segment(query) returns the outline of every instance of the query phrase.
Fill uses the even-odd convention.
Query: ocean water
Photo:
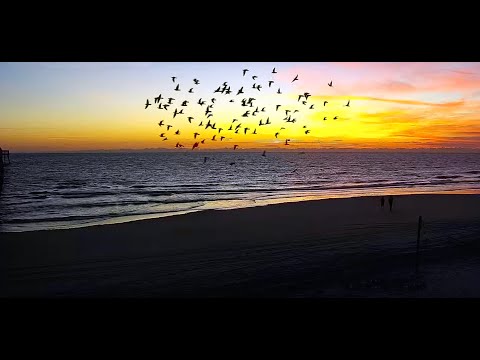
[[[128,221],[212,209],[227,209],[313,199],[391,194],[451,192],[480,193],[480,154],[438,153],[325,152],[267,152],[265,157],[261,152],[208,152],[184,151],[178,152],[78,153],[50,154],[11,154],[12,164],[6,168],[3,190],[0,197],[0,232],[24,231],[67,228]]]

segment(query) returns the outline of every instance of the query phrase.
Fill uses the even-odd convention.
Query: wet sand
[[[9,297],[289,297],[480,297],[480,195],[403,195],[394,197],[393,211],[389,212],[387,200],[382,210],[379,197],[369,197],[308,201],[232,210],[211,210],[170,217],[75,229],[13,233],[0,233],[0,296]],[[418,258],[416,252],[417,227],[420,214],[424,220]]]

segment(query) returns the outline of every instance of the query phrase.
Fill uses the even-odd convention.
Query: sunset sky
[[[190,150],[194,142],[193,133],[199,132],[198,141],[205,139],[202,149],[230,149],[237,143],[241,149],[256,148],[306,149],[343,148],[379,148],[383,149],[444,148],[480,149],[480,63],[266,63],[207,63],[0,63],[0,147],[16,152],[162,148],[175,150],[177,142]],[[223,131],[206,129],[206,105],[212,104],[211,98],[217,98],[211,110],[213,115],[209,120]],[[170,96],[176,99],[167,110],[160,110],[154,100],[161,93],[163,105]],[[231,88],[232,94],[214,93],[225,81]],[[253,107],[241,107],[241,99],[254,97]],[[239,120],[232,125],[242,124],[238,134],[228,130],[234,118]],[[285,109],[289,109],[296,123],[287,123]],[[305,106],[297,96],[306,92],[310,95]],[[169,130],[158,125],[160,120],[173,126]],[[268,116],[272,125],[259,126]],[[185,112],[173,118],[174,108]],[[260,91],[251,87],[254,83],[262,86]],[[206,102],[202,107],[196,102],[201,98]],[[250,115],[258,105],[259,111],[255,116]],[[236,95],[242,85],[245,94]],[[200,80],[200,85],[194,85],[193,78]],[[251,111],[248,117],[241,116],[247,110]],[[183,100],[189,100],[187,106],[181,106]],[[147,98],[152,105],[145,109]],[[173,90],[178,83],[181,91]],[[186,119],[193,116],[192,125]],[[164,132],[168,140],[159,137]],[[286,139],[290,139],[289,146],[284,145]],[[298,81],[291,82],[298,73]],[[268,80],[274,81],[269,89]],[[245,136],[244,127],[250,128]],[[250,70],[243,76],[244,68]],[[279,87],[283,94],[276,94]],[[344,106],[350,99],[350,107]],[[276,104],[282,104],[277,112]],[[271,74],[275,66],[277,73]]]

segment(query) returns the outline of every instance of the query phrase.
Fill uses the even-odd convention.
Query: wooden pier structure
[[[10,163],[9,150],[2,150],[1,153],[0,161],[2,161],[4,165],[9,165]]]

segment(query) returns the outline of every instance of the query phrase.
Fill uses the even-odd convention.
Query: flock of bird
[[[163,98],[161,94],[154,98],[153,104],[147,99],[145,109],[151,106],[173,114],[171,122],[186,121],[190,124],[197,124],[199,130],[192,133],[192,150],[213,141],[229,141],[234,140],[234,134],[245,135],[250,134],[255,135],[262,131],[268,131],[277,141],[288,124],[294,124],[298,121],[297,117],[301,112],[314,110],[314,104],[307,101],[311,95],[308,91],[298,95],[297,102],[301,109],[295,108],[288,108],[283,104],[275,104],[275,114],[283,112],[285,116],[281,115],[286,126],[274,127],[270,116],[266,116],[266,107],[256,103],[256,98],[246,94],[254,89],[256,93],[261,92],[263,87],[270,90],[275,82],[271,77],[263,86],[257,80],[258,76],[252,74],[251,78],[253,83],[249,91],[243,86],[234,91],[226,81],[213,91],[212,98],[207,101],[200,97],[195,104],[205,109],[203,119],[196,119],[183,111],[192,106],[188,100],[178,100],[172,97]],[[240,103],[243,108],[236,117],[231,119],[227,124],[221,125],[218,121],[214,121],[214,109],[217,104],[217,98],[228,96],[228,103]],[[167,124],[165,120],[161,120],[158,124],[162,131],[159,135],[164,142],[173,138],[176,149],[185,147],[180,141],[176,141],[175,137],[181,134],[179,125]],[[196,77],[188,88],[187,93],[193,94],[200,82]],[[252,130],[247,124],[242,126],[241,117],[251,124],[254,117],[260,118]],[[182,92],[180,85],[177,81],[177,77],[171,77],[174,92]],[[287,136],[283,136],[282,143],[287,146],[291,140]],[[306,124],[301,129],[306,134],[312,133]],[[243,78],[248,77],[249,69],[243,69]],[[290,83],[299,81],[298,73]],[[278,86],[275,94],[281,95],[282,91]],[[233,143],[232,150],[239,148],[239,144]],[[327,107],[328,101],[324,100],[322,106]],[[278,74],[274,67],[270,74]],[[326,85],[333,88],[333,80]],[[344,106],[350,107],[350,99]],[[332,120],[337,120],[339,116],[334,116]],[[208,129],[209,136],[205,137]],[[265,150],[261,155],[265,156]],[[322,118],[326,121],[327,117]],[[170,131],[171,127],[175,130]]]

